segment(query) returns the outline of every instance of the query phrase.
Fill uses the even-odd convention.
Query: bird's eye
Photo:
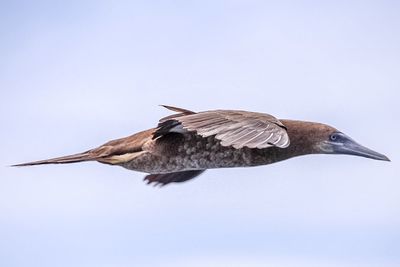
[[[338,134],[334,133],[330,135],[330,140],[332,141],[336,141],[338,138]]]

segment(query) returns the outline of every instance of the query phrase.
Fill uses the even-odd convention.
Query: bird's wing
[[[163,107],[167,109],[172,111],[177,112],[177,113],[167,116],[159,120],[160,124],[161,123],[165,121],[168,121],[174,118],[187,115],[194,114],[195,114],[195,112],[185,109],[171,106],[165,105],[160,105]]]
[[[196,177],[205,171],[206,170],[191,170],[187,171],[177,172],[172,173],[156,174],[151,174],[147,175],[144,179],[144,181],[147,181],[147,184],[155,183],[155,185],[159,185],[163,186],[170,183],[175,182],[184,182],[188,180],[192,179]]]
[[[256,148],[265,148],[273,146],[284,148],[290,145],[289,138],[285,126],[276,118],[268,114],[252,112],[232,110],[214,110],[190,114],[182,112],[177,114],[177,116],[173,116],[162,119],[154,136],[155,137],[165,134],[167,132],[179,132],[183,130],[195,132],[202,137],[215,136],[215,138],[221,141],[221,145],[226,146],[232,146],[238,149],[243,147]]]

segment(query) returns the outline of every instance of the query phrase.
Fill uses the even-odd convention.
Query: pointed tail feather
[[[29,166],[47,164],[57,164],[74,163],[78,162],[95,160],[96,158],[91,154],[90,154],[89,151],[81,153],[55,158],[37,161],[25,163],[13,165],[10,166],[12,167],[18,167]]]

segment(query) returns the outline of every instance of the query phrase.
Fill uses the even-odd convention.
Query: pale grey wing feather
[[[206,137],[215,135],[216,139],[221,140],[221,145],[226,146],[233,146],[238,149],[243,147],[256,148],[265,148],[273,146],[284,148],[290,145],[289,137],[283,124],[276,118],[268,114],[243,111],[221,110],[207,111],[173,118],[182,124],[183,128],[189,131],[194,131],[201,136]]]

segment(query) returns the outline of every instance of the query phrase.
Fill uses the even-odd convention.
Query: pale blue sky
[[[313,266],[389,266],[400,266],[400,174],[398,135],[399,131],[400,47],[400,3],[393,1],[238,1],[12,1],[0,3],[0,121],[1,125],[0,184],[0,266],[118,266],[272,266],[276,267]],[[147,186],[142,182],[143,174],[95,163],[17,168],[5,167],[11,164],[80,152],[114,139],[154,126],[159,118],[170,113],[157,104],[167,104],[200,111],[217,108],[242,109],[269,113],[278,117],[324,122],[338,128],[359,142],[390,157],[390,163],[348,156],[308,156],[258,168],[212,170],[193,181],[160,189]]]

